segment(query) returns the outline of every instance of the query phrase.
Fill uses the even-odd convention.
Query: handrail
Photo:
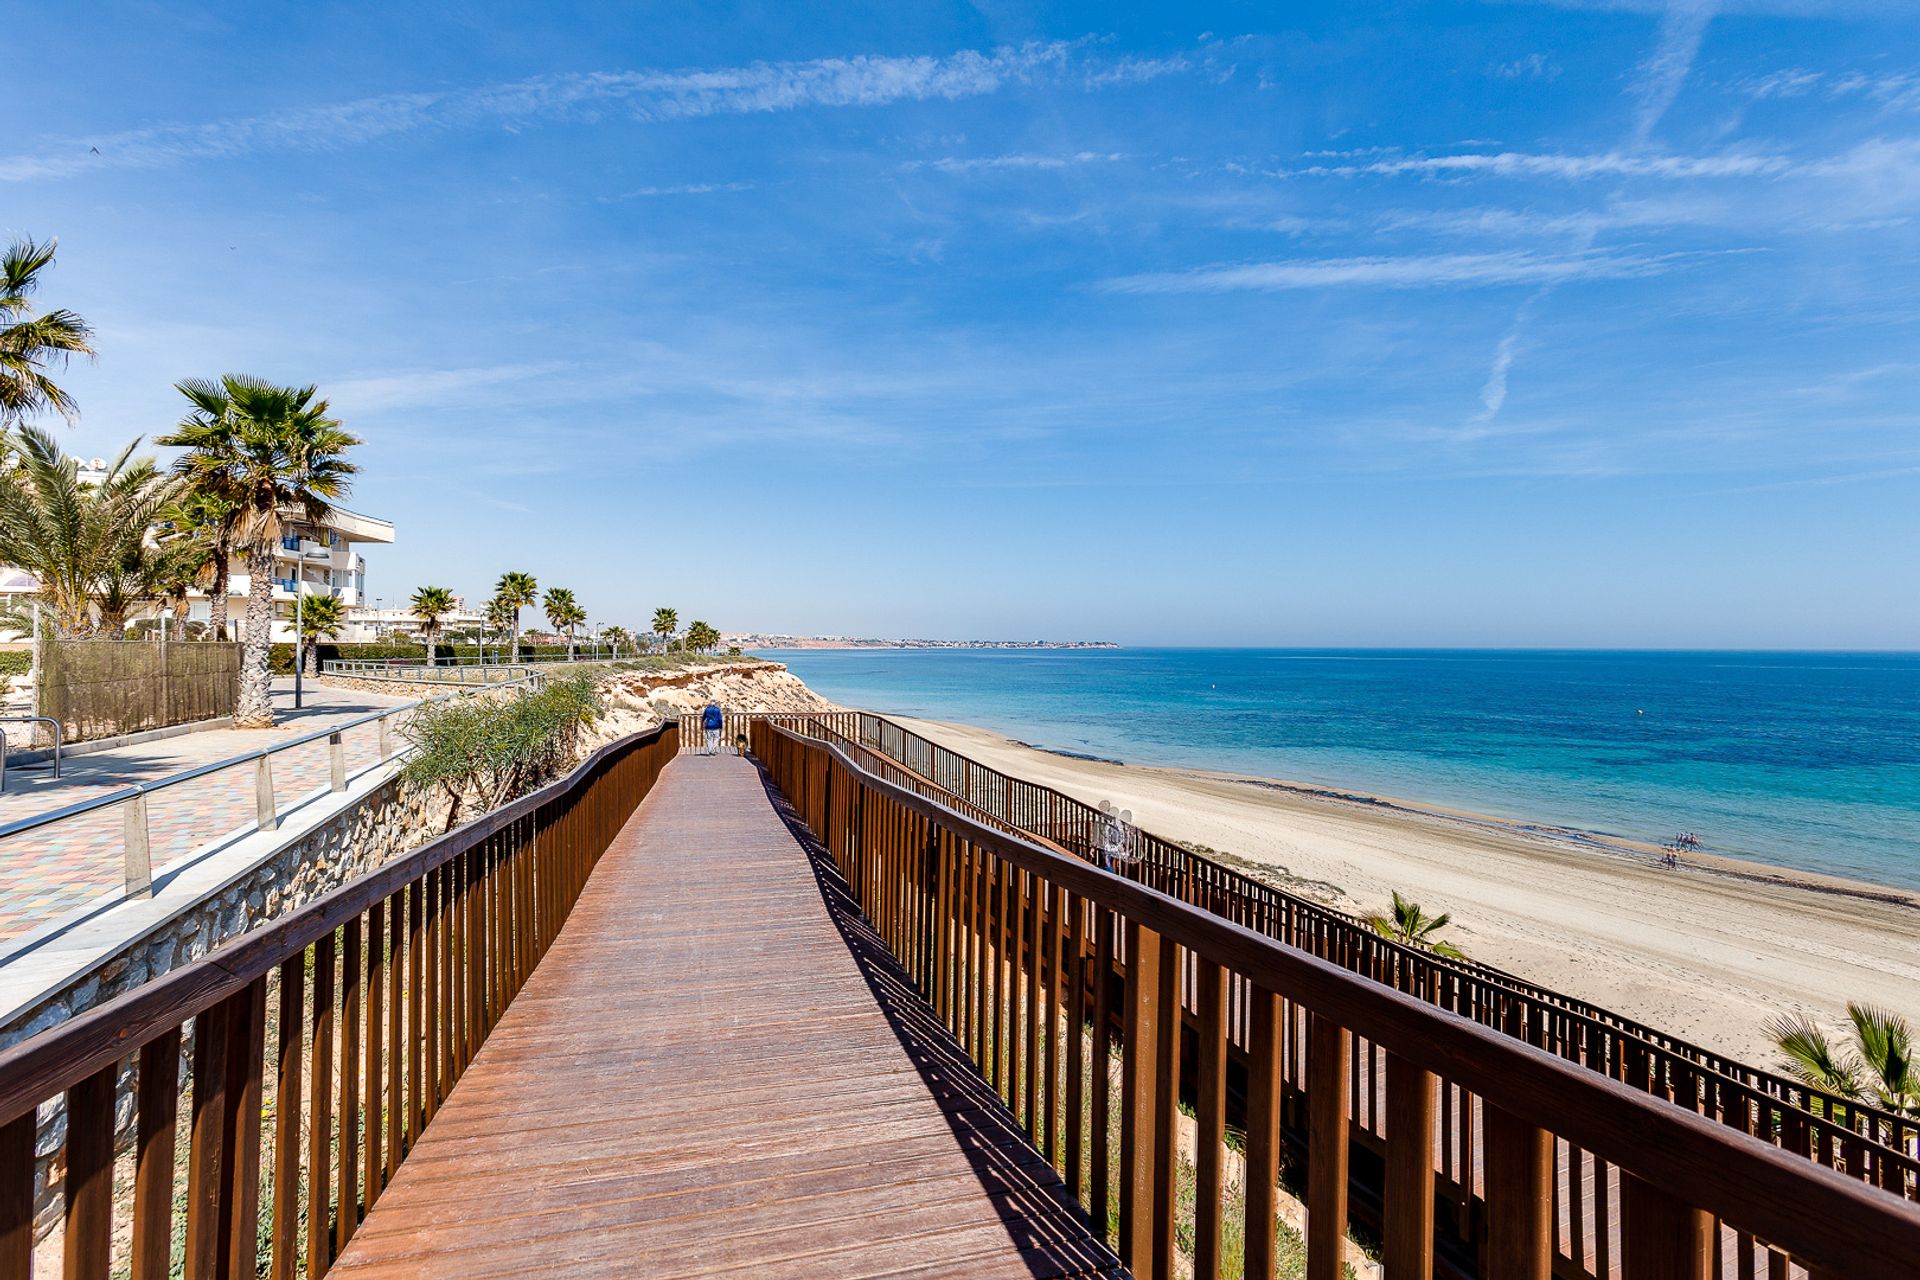
[[[1309,1274],[1334,1275],[1348,1214],[1349,1129],[1398,1117],[1384,1129],[1386,1263],[1423,1276],[1432,1265],[1436,1165],[1445,1154],[1433,1103],[1457,1090],[1480,1099],[1483,1175],[1474,1178],[1470,1159],[1465,1195],[1483,1205],[1480,1233],[1493,1274],[1544,1278],[1556,1257],[1577,1275],[1606,1274],[1610,1234],[1616,1228],[1624,1251],[1623,1275],[1699,1275],[1723,1223],[1747,1260],[1759,1249],[1827,1276],[1912,1274],[1920,1266],[1920,1207],[1159,891],[959,812],[866,770],[842,746],[768,720],[753,725],[755,755],[825,843],[863,908],[934,1005],[1079,1190],[1078,1122],[1064,1158],[1051,1143],[1061,1106],[1054,1048],[1061,1004],[1082,1012],[1090,919],[1095,993],[1093,1067],[1082,1063],[1069,1016],[1065,1089],[1071,1106],[1080,1072],[1105,1096],[1102,1047],[1118,1014],[1104,964],[1124,983],[1122,1258],[1139,1274],[1168,1275],[1172,1261],[1177,1086],[1181,1077],[1180,1005],[1197,1023],[1200,1198],[1195,1235],[1217,1243],[1229,1011],[1250,1008],[1247,1162],[1249,1206],[1271,1207],[1283,1078],[1303,1090],[1306,1116]],[[1588,1225],[1580,1220],[1581,1161],[1592,1155],[1598,1257],[1588,1272]],[[1570,1153],[1571,1252],[1548,1208],[1556,1199],[1561,1151]],[[1249,1259],[1273,1238],[1250,1208]],[[1105,1128],[1104,1107],[1093,1108],[1096,1144]],[[1610,1212],[1603,1187],[1618,1181]]]
[[[55,717],[40,715],[0,715],[0,723],[31,723],[44,724],[50,727],[53,740],[53,777],[57,779],[61,777],[63,743],[63,729],[60,721]],[[0,791],[4,791],[5,769],[4,736],[0,734]]]
[[[545,676],[528,663],[427,663],[398,660],[362,659],[326,659],[321,662],[321,674],[408,683],[471,683],[490,684],[541,679]],[[478,673],[479,681],[462,679],[470,673]]]
[[[186,1202],[186,1272],[191,1275],[257,1273],[255,1218],[271,1170],[270,1250],[273,1275],[292,1275],[303,1256],[309,1276],[323,1275],[556,936],[594,865],[675,752],[677,725],[664,723],[599,748],[562,778],[474,820],[179,968],[0,1053],[0,1276],[27,1276],[32,1270],[36,1177],[64,1179],[67,1274],[105,1274],[116,1225],[113,1153],[137,1126],[138,1152],[131,1208],[133,1275],[168,1274],[176,1132],[187,1135],[190,1195]],[[267,1086],[267,1005],[270,989],[278,998],[278,1051]],[[181,1055],[191,1025],[191,1083],[182,1087]],[[41,1107],[64,1098],[64,1113],[41,1125]],[[193,1122],[176,1124],[190,1091]],[[132,1083],[121,1078],[128,1057],[137,1063]]]
[[[1839,1140],[1845,1156],[1870,1146],[1905,1175],[1899,1180],[1908,1195],[1920,1199],[1920,1120],[1831,1093],[1698,1046],[1584,1000],[1533,984],[1511,973],[1470,960],[1451,960],[1386,939],[1349,914],[1291,894],[1137,828],[1127,828],[1137,873],[1180,885],[1181,897],[1209,897],[1242,923],[1253,923],[1281,941],[1301,946],[1431,1001],[1451,1006],[1617,1075],[1624,1052],[1619,1037],[1644,1045],[1656,1055],[1644,1083],[1651,1089],[1677,1093],[1692,1089],[1694,1109],[1727,1115],[1727,1123],[1766,1104],[1794,1109],[1806,1119],[1809,1156]],[[924,753],[929,774],[948,777],[1008,809],[1016,792],[1027,809],[1045,811],[1051,825],[1097,831],[1103,814],[1053,788],[1009,776],[873,713],[859,712],[856,740],[886,756],[895,738],[899,757]],[[1518,1016],[1487,989],[1496,988],[1521,1005]],[[1039,834],[1016,815],[999,813],[1018,829]],[[969,793],[948,791],[976,805]],[[1092,844],[1076,852],[1092,857]]]
[[[406,753],[407,747],[395,752],[389,730],[390,718],[432,702],[466,695],[470,691],[458,689],[371,712],[272,746],[245,752],[146,782],[132,784],[63,807],[0,823],[0,841],[112,807],[123,807],[123,863],[125,894],[131,898],[150,898],[152,887],[147,799],[163,790],[250,763],[256,766],[256,830],[276,830],[279,818],[271,765],[271,757],[325,739],[330,747],[331,791],[346,791],[344,733],[372,722],[379,727],[380,764]],[[489,688],[509,688],[518,681]],[[533,687],[536,676],[523,681]]]

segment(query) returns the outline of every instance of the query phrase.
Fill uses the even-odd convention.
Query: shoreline
[[[1104,799],[1134,811],[1136,825],[1266,878],[1288,891],[1356,915],[1382,909],[1394,889],[1455,921],[1444,936],[1473,958],[1756,1065],[1777,1066],[1779,1054],[1760,1026],[1777,1012],[1808,1013],[1838,1031],[1847,1000],[1862,1000],[1920,1019],[1920,894],[1881,884],[1706,853],[1684,853],[1677,868],[1664,867],[1658,845],[1355,790],[1205,769],[1118,762],[1029,744],[977,726],[894,716],[896,720],[982,763],[1095,804]]]
[[[1456,822],[1551,840],[1591,853],[1635,859],[1658,868],[1667,849],[1654,843],[1585,829],[1497,816],[1432,802],[1410,800],[1386,794],[1289,779],[1186,766],[1144,763],[1051,747],[1004,736],[991,729],[961,723],[888,716],[902,723],[957,729],[1002,737],[1008,745],[1067,760],[1160,774],[1217,780],[1316,800]],[[1677,869],[1911,908],[1920,912],[1920,891],[1874,881],[1697,849],[1681,854]]]

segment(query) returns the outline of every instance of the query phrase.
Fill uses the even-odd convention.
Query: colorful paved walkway
[[[1053,1277],[1125,1275],[1042,1158],[773,807],[752,764],[736,757],[678,757],[598,867],[564,929],[333,1269],[344,1277],[622,1276]]]
[[[57,781],[47,766],[9,767],[0,803],[0,823],[10,822],[308,734],[409,699],[308,685],[302,710],[293,711],[291,680],[275,681],[276,729],[257,731],[219,730],[187,734],[103,752],[68,757]],[[117,806],[51,827],[0,839],[0,947],[116,888],[122,883],[122,817]],[[151,861],[156,870],[208,840],[253,822],[255,814],[254,771],[249,765],[182,784],[149,799]],[[323,740],[280,755],[273,764],[279,808],[330,782],[327,746]],[[372,725],[344,734],[349,774],[378,762],[377,732]]]

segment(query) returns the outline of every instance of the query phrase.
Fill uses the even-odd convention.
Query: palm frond
[[[1762,1028],[1783,1054],[1783,1065],[1790,1074],[1810,1085],[1843,1097],[1856,1098],[1860,1096],[1858,1064],[1833,1044],[1822,1027],[1806,1014],[1783,1014],[1767,1019]]]

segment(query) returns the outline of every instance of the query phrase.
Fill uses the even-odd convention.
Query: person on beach
[[[721,731],[723,726],[723,714],[717,703],[709,702],[702,713],[702,724],[705,735],[705,755],[718,755]]]

